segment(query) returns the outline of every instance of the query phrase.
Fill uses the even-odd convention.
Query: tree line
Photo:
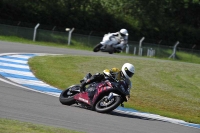
[[[173,45],[177,41],[181,42],[180,46],[186,48],[192,48],[195,44],[197,49],[200,49],[200,14],[200,4],[199,0],[50,0],[29,0],[31,1],[23,0],[0,0],[0,19],[15,21],[17,22],[38,23],[60,27],[74,27],[81,30],[92,31],[104,33],[110,32],[114,32],[118,31],[122,28],[128,29],[130,35],[128,39],[137,41],[144,36],[150,42],[156,43],[161,42],[162,45]]]

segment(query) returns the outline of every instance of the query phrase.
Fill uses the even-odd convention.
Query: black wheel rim
[[[111,100],[107,100],[107,97],[102,98],[99,102],[98,105],[99,108],[105,108],[110,106],[115,102],[115,98],[114,96]]]
[[[76,94],[72,92],[71,93],[71,89],[68,89],[68,90],[64,92],[63,97],[68,98],[72,97]]]

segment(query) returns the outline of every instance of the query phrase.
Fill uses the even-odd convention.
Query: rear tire
[[[100,44],[98,44],[94,47],[93,52],[97,52],[101,50],[100,49],[103,45],[99,43]]]
[[[107,53],[112,54],[115,52],[111,51]]]
[[[119,96],[114,96],[116,97],[112,97],[114,98],[110,100],[112,101],[108,101],[111,102],[110,105],[107,101],[107,103],[104,101],[106,97],[104,97],[97,102],[95,106],[95,110],[100,113],[106,113],[110,112],[118,107],[121,103],[121,97]],[[107,105],[106,106],[102,104],[109,104]]]
[[[61,103],[64,105],[71,105],[76,103],[76,100],[74,99],[74,95],[78,93],[77,91],[71,91],[72,87],[79,87],[80,89],[80,86],[77,85],[73,86],[72,86],[63,91],[62,92],[59,97],[60,104]]]

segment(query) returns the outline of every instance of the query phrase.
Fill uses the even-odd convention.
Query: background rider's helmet
[[[129,63],[125,63],[122,67],[122,72],[125,77],[129,79],[130,78],[134,75],[135,71],[134,65],[133,65]]]
[[[121,35],[124,36],[128,36],[128,31],[125,29],[121,29],[120,32]]]

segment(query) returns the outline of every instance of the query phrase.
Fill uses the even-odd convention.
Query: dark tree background
[[[173,45],[177,40],[181,42],[181,47],[187,48],[191,48],[195,43],[196,45],[195,49],[200,49],[200,4],[199,0],[50,0],[52,1],[46,0],[0,0],[0,23],[7,23],[11,21],[16,24],[19,22],[23,22],[22,26],[29,26],[29,24],[34,24],[41,23],[40,28],[45,28],[53,26],[62,27],[74,27],[79,30],[75,31],[93,31],[101,33],[114,32],[124,28],[128,29],[130,36],[130,40],[134,40],[138,41],[143,36],[150,42],[156,43],[162,40],[162,45]]]

